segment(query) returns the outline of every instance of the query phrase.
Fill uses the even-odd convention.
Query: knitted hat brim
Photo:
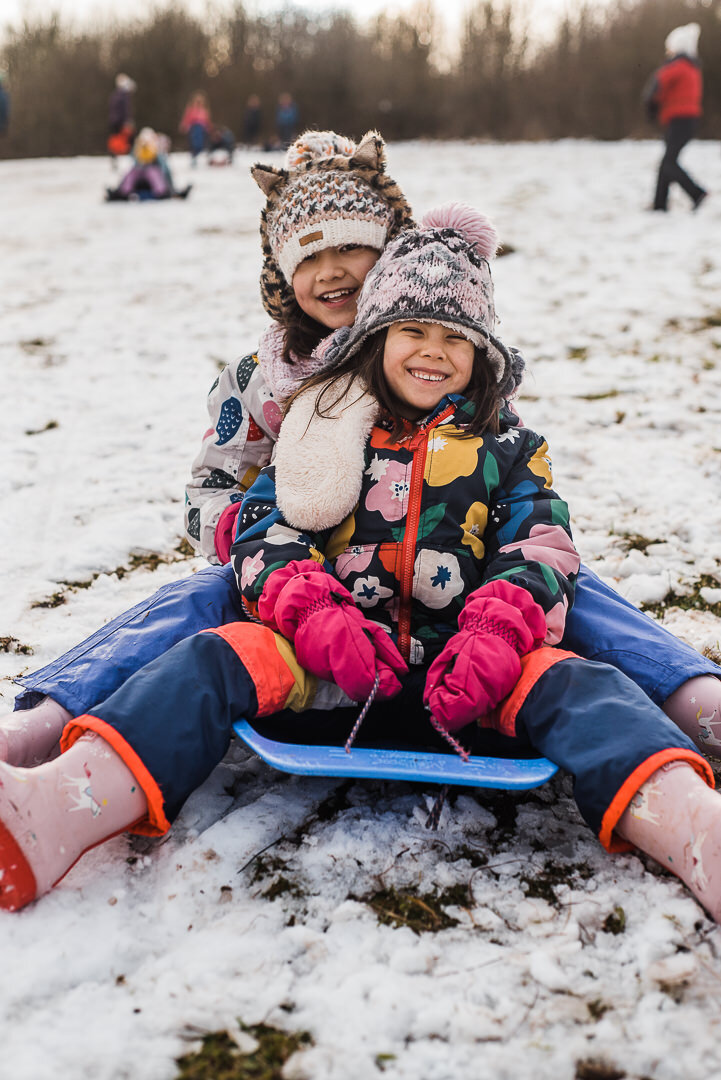
[[[306,230],[293,234],[278,253],[277,262],[287,282],[292,285],[293,274],[303,260],[328,248],[335,248],[351,245],[370,248],[381,251],[385,245],[389,227],[377,221],[338,217],[328,219],[315,223]]]
[[[345,341],[336,349],[330,349],[326,355],[326,363],[318,370],[331,371],[357,353],[368,338],[374,334],[398,322],[413,322],[436,323],[452,329],[458,329],[478,348],[485,351],[495,374],[501,393],[505,393],[512,376],[512,357],[505,345],[493,334],[484,328],[479,328],[477,324],[470,325],[468,319],[461,313],[453,320],[439,318],[437,312],[431,310],[423,311],[414,303],[405,314],[401,308],[391,314],[386,312],[360,327],[356,323],[351,329]]]

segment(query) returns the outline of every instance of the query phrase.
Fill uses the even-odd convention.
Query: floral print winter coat
[[[244,602],[252,616],[269,574],[292,560],[316,559],[343,582],[367,617],[391,629],[404,656],[412,663],[429,663],[457,629],[457,621],[467,595],[487,581],[503,578],[526,589],[546,612],[548,644],[560,641],[579,563],[570,533],[568,508],[553,490],[547,443],[538,435],[519,424],[509,409],[501,410],[499,435],[468,436],[464,434],[474,407],[461,396],[444,397],[432,414],[399,441],[392,441],[383,422],[374,425],[364,448],[360,497],[354,511],[336,526],[316,532],[295,528],[283,517],[277,504],[274,465],[264,469],[244,498],[232,558]],[[340,473],[332,478],[341,488],[348,480]],[[321,464],[333,472],[333,459]]]

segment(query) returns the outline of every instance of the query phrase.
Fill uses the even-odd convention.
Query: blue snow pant
[[[206,147],[208,137],[206,128],[201,124],[192,124],[188,131],[189,150],[194,160]]]
[[[235,719],[280,716],[293,741],[306,742],[305,728],[318,722],[303,710],[311,708],[317,683],[300,668],[287,642],[266,628],[245,623],[199,634],[184,640],[129,679],[109,699],[64,729],[65,749],[85,730],[96,730],[123,757],[146,794],[150,814],[140,830],[155,834],[165,832],[189,795],[204,781],[227,752]],[[474,753],[498,752],[501,743],[512,756],[527,756],[533,749],[573,775],[575,800],[585,820],[609,849],[614,849],[613,829],[634,794],[655,770],[670,760],[688,761],[713,786],[710,768],[691,742],[637,686],[614,668],[568,655],[549,667],[540,666],[514,690],[515,736],[501,736],[469,724],[458,737]],[[390,702],[371,706],[360,735],[449,752],[433,730],[421,703],[426,670],[416,668],[404,679],[401,693]],[[341,741],[353,726],[350,716]],[[341,710],[357,716],[357,708]]]
[[[197,632],[244,618],[232,568],[228,565],[207,567],[191,577],[162,586],[149,600],[141,602],[48,665],[17,680],[26,688],[15,700],[15,709],[30,708],[47,694],[78,716],[109,696],[136,671],[181,640]],[[574,604],[569,614],[562,647],[589,659],[606,662],[624,672],[658,705],[689,678],[707,673],[721,678],[721,669],[633,606],[586,568],[581,565]]]

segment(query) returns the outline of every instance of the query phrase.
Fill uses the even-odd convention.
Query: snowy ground
[[[398,783],[344,783],[282,776],[237,748],[189,803],[166,841],[142,846],[120,837],[82,859],[52,895],[18,915],[1,914],[0,1074],[14,1080],[169,1080],[202,1033],[262,1023],[313,1037],[284,1067],[287,1080],[364,1080],[375,1075],[418,1080],[629,1078],[708,1080],[720,1077],[721,934],[677,881],[633,856],[606,856],[577,814],[564,777],[523,796],[460,792],[450,801],[435,837],[422,827],[431,792]],[[251,349],[266,321],[258,297],[260,195],[248,176],[249,155],[231,169],[189,168],[185,156],[173,160],[178,181],[196,184],[188,202],[104,206],[101,191],[114,180],[104,159],[1,162],[4,289],[0,329],[2,493],[0,696],[11,707],[14,675],[39,666],[163,583],[200,568],[180,554],[183,483],[205,425],[204,396],[220,365]],[[398,145],[390,147],[390,167],[418,211],[458,197],[490,213],[511,253],[495,264],[501,336],[524,350],[531,368],[520,401],[522,417],[550,440],[558,488],[572,505],[576,541],[589,564],[638,604],[696,592],[700,607],[668,609],[665,624],[699,649],[721,650],[721,157],[717,143],[692,144],[685,163],[714,194],[696,216],[678,195],[668,215],[646,213],[660,145],[561,142],[553,145]],[[381,924],[369,900],[399,908],[394,890],[412,897],[440,896],[455,925],[416,934],[408,925]],[[176,561],[118,576],[114,571],[144,552]]]

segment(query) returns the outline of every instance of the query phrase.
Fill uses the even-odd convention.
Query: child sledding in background
[[[578,808],[609,851],[636,845],[676,873],[715,918],[721,918],[721,805],[708,764],[695,747],[643,692],[612,666],[590,662],[558,647],[580,560],[572,543],[566,505],[553,490],[547,444],[503,406],[511,374],[511,356],[495,335],[493,290],[488,260],[496,251],[496,234],[482,215],[458,206],[440,210],[390,243],[365,280],[354,327],[338,329],[316,358],[332,371],[295,395],[281,433],[275,465],[266,467],[245,498],[231,560],[252,621],[231,623],[188,638],[138,673],[106,701],[65,727],[61,757],[31,770],[0,764],[0,906],[14,911],[50,889],[87,849],[128,828],[151,836],[165,833],[189,795],[223,759],[235,719],[285,714],[285,723],[302,738],[305,710],[361,704],[393,700],[383,719],[385,739],[394,737],[394,726],[419,742],[482,748],[487,729],[516,748],[534,748],[572,773]]]
[[[182,190],[176,190],[167,156],[170,146],[170,142],[167,136],[156,132],[151,128],[145,126],[138,134],[132,147],[133,164],[116,189],[106,189],[106,201],[121,201],[151,199],[186,198],[191,190],[191,185]]]
[[[19,679],[26,688],[15,701],[15,712],[0,719],[0,758],[21,766],[46,760],[56,749],[64,723],[105,699],[138,669],[192,633],[243,617],[228,559],[239,507],[245,491],[270,459],[280,426],[283,402],[318,366],[311,353],[327,330],[353,324],[358,289],[385,242],[411,223],[411,211],[397,184],[387,175],[383,140],[371,132],[357,145],[334,132],[307,132],[289,150],[284,170],[258,165],[252,172],[268,198],[260,226],[265,257],[260,286],[264,305],[273,322],[255,353],[229,365],[216,380],[208,400],[210,422],[187,489],[186,528],[191,545],[212,564],[198,573],[169,584],[42,669]],[[703,749],[716,753],[721,746],[721,684],[719,668],[622,598],[582,565],[562,645],[581,655],[613,664],[635,681]],[[513,385],[519,380],[523,362],[516,358]]]

